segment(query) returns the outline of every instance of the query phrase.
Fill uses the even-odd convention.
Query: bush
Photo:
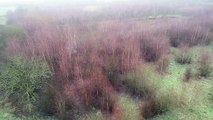
[[[157,65],[156,70],[160,73],[162,74],[163,73],[167,72],[167,70],[169,66],[169,57],[167,56],[162,56],[161,58],[157,63]]]
[[[142,95],[143,97],[144,98],[139,107],[140,107],[141,114],[145,119],[150,118],[156,115],[161,113],[164,106],[166,106],[165,103],[162,105],[161,106],[161,102],[165,100],[165,99],[162,100],[159,93],[160,87],[159,85],[161,81],[159,81],[163,78],[158,74],[156,73],[154,69],[149,66],[146,65],[142,67],[144,68],[137,71],[138,72],[129,73],[124,80],[125,83],[127,84],[128,88],[134,90],[134,92],[137,91],[138,95],[137,97],[141,97],[139,95]]]
[[[146,65],[142,67],[144,68],[142,69],[140,69],[136,71],[131,72],[126,75],[125,75],[123,79],[125,84],[129,87],[128,88],[134,92],[137,92],[138,90],[138,94],[141,95],[145,96],[150,95],[154,95],[158,88],[158,85],[157,85],[159,81],[158,79],[161,79],[161,77],[157,72],[156,74],[155,70],[150,67],[151,66]]]
[[[169,47],[168,40],[169,40],[167,36],[161,35],[155,35],[154,33],[150,34],[149,32],[145,32],[141,37],[140,42],[140,46],[142,57],[143,58],[147,61],[150,62],[154,62],[159,60],[159,59],[162,55],[167,53],[169,49]]]
[[[198,69],[198,75],[204,77],[210,77],[213,70],[212,64],[212,60],[211,55],[205,52],[203,52],[200,57],[198,61],[199,66]]]
[[[118,32],[102,33],[104,38],[102,38],[100,45],[99,55],[101,58],[103,62],[103,68],[105,73],[112,84],[115,85],[120,82],[117,79],[120,74],[124,74],[129,71],[136,69],[137,67],[140,63],[140,46],[138,41],[139,40],[134,37],[134,34],[127,34],[127,30],[125,28],[125,32],[123,33]],[[110,29],[115,29],[114,27],[111,27],[110,26],[109,31],[113,31]]]
[[[160,114],[161,112],[160,107],[158,103],[159,102],[157,102],[152,98],[149,98],[145,99],[142,103],[140,107],[142,116],[146,119],[148,119],[154,117],[156,115]]]
[[[36,109],[36,105],[39,100],[39,93],[48,85],[48,81],[51,75],[51,72],[46,62],[42,61],[41,59],[31,58],[30,60],[17,56],[18,57],[13,57],[8,60],[8,61],[3,67],[0,74],[0,84],[1,94],[8,98],[8,101],[12,103],[12,105],[17,106],[17,110],[18,112],[31,113]]]
[[[141,116],[138,102],[133,99],[129,96],[124,95],[122,94],[120,98],[120,99],[119,103],[121,107],[122,112],[121,110],[121,114],[122,116],[118,119],[118,118],[114,120],[131,120],[131,119],[134,120],[144,120],[142,114]]]
[[[169,30],[170,42],[171,46],[176,47],[177,47],[183,44],[189,44],[187,45],[192,46],[202,44],[209,44],[208,33],[209,33],[209,29],[201,24],[200,21],[196,21],[192,22],[188,20],[189,21],[179,21],[181,22],[176,21],[174,22],[177,22],[172,24],[170,29]]]
[[[191,55],[190,55],[187,53],[179,53],[175,55],[175,60],[177,63],[184,64],[190,64],[192,62],[192,58]]]
[[[184,82],[188,82],[192,76],[192,72],[191,68],[187,68],[185,71],[183,80]]]
[[[175,61],[180,64],[190,64],[192,61],[192,56],[189,51],[188,48],[185,48],[181,47],[180,49],[182,50],[177,51],[175,54]]]

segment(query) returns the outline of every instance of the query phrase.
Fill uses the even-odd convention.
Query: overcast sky
[[[92,5],[96,3],[108,3],[112,2],[123,3],[125,2],[130,3],[153,3],[158,2],[158,3],[163,1],[167,3],[179,2],[181,1],[185,3],[187,1],[194,1],[192,2],[199,1],[207,1],[205,0],[0,0],[0,5],[23,5],[28,4],[26,5],[32,4],[30,5],[43,4],[48,4],[50,5],[57,4],[55,5],[60,4],[85,4]]]
[[[0,5],[11,5],[20,4],[18,5],[27,4],[54,4],[63,3],[67,4],[65,3],[73,4],[77,3],[84,4],[88,4],[92,3],[90,4],[97,3],[104,3],[117,2],[121,2],[121,3],[129,1],[129,2],[138,1],[155,1],[153,0],[0,0]]]
[[[81,3],[86,2],[86,3],[93,2],[108,2],[117,1],[115,0],[0,0],[0,4],[28,4],[43,3],[51,3],[49,4],[54,3],[66,3],[68,2],[70,3],[83,2]]]

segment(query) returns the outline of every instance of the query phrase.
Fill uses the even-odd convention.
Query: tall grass
[[[169,51],[169,40],[168,36],[167,36],[162,32],[155,30],[153,30],[158,28],[156,26],[152,31],[152,29],[143,31],[140,39],[140,43],[141,53],[144,59],[147,61],[155,62],[159,60],[162,55],[163,57],[163,54],[167,54]]]
[[[38,102],[40,98],[39,96],[45,88],[46,87],[47,87],[51,76],[51,72],[47,64],[41,60],[39,59],[32,59],[28,60],[24,58],[20,57],[13,57],[6,63],[5,64],[1,70],[0,81],[1,85],[0,90],[1,88],[1,93],[4,97],[8,98],[8,102],[9,102],[13,103],[11,104],[17,107],[16,111],[24,113],[31,113],[38,109]]]
[[[117,89],[123,85],[125,85],[134,92],[136,92],[148,98],[147,102],[143,102],[141,114],[146,118],[168,111],[175,107],[179,108],[185,106],[190,107],[201,102],[203,90],[196,91],[197,88],[204,89],[195,82],[186,84],[179,80],[169,77],[169,74],[162,74],[156,73],[150,62],[155,62],[158,64],[157,69],[160,73],[166,72],[170,64],[166,56],[170,53],[170,49],[169,41],[173,47],[180,47],[180,52],[176,54],[175,59],[178,63],[184,64],[188,64],[192,62],[192,58],[187,49],[182,49],[181,46],[186,45],[192,46],[200,44],[209,44],[209,34],[211,30],[208,26],[199,21],[188,22],[188,20],[175,23],[168,21],[169,23],[160,22],[154,25],[150,22],[141,23],[136,21],[122,21],[117,20],[111,21],[100,21],[92,23],[88,20],[84,20],[81,15],[73,17],[70,21],[66,18],[56,19],[55,14],[49,15],[34,11],[28,12],[19,11],[20,14],[11,18],[11,22],[19,24],[23,29],[23,36],[19,37],[15,36],[8,39],[5,53],[10,56],[18,54],[28,59],[39,57],[46,62],[48,67],[53,73],[51,86],[49,88],[52,107],[51,113],[57,112],[59,119],[69,119],[69,112],[75,109],[87,112],[94,109],[101,112],[97,112],[97,117],[93,118],[94,114],[89,115],[88,119],[105,119],[104,116],[109,114],[122,119],[133,119],[131,114],[126,114],[126,112],[132,112],[128,108],[125,111],[120,104],[123,102],[126,107],[133,107],[135,114],[135,119],[143,118],[138,113],[137,106],[131,104],[131,100],[120,101]],[[26,62],[27,66],[20,64],[21,70],[14,74],[14,78],[7,77],[6,72],[4,77],[11,81],[11,84],[16,82],[12,81],[19,77],[24,77],[24,80],[31,79],[36,81],[48,75],[42,76],[38,73],[39,65],[32,66],[35,64]],[[27,100],[34,98],[34,93],[27,93]],[[24,82],[20,85],[23,85],[24,91],[20,88],[22,92],[28,92]],[[38,82],[28,81],[33,83],[31,87],[35,87]],[[31,72],[25,76],[20,71]],[[36,68],[35,76],[30,73],[34,73],[34,68]],[[175,81],[175,85],[170,83]],[[15,90],[12,86],[11,91]],[[186,75],[187,80],[190,78]],[[17,19],[16,23],[13,19]],[[130,106],[126,105],[130,102]],[[27,109],[30,110],[31,105]],[[196,95],[200,98],[195,98]],[[172,81],[167,80],[168,78]]]
[[[179,51],[176,51],[175,56],[175,61],[180,64],[191,64],[193,61],[192,55],[189,50],[190,48],[186,46],[185,47],[183,46],[182,48],[181,46]]]
[[[208,27],[203,25],[200,21],[195,21],[191,22],[191,20],[185,20],[183,21],[175,21],[175,23],[173,23],[169,29],[170,42],[173,47],[177,47],[181,45],[182,44],[188,44],[190,46],[198,45],[201,44],[206,45],[210,43],[211,39],[209,39],[209,29]]]
[[[32,25],[32,21],[26,20],[23,24],[25,35],[24,39],[12,39],[8,41],[6,52],[13,55],[17,53],[30,58],[34,56],[39,56],[46,60],[50,67],[54,72],[53,84],[56,97],[61,99],[55,99],[59,114],[64,118],[66,109],[64,105],[74,105],[81,109],[89,109],[93,107],[100,109],[102,112],[113,113],[116,107],[117,101],[117,94],[112,85],[114,84],[111,74],[117,75],[136,68],[140,61],[139,45],[133,35],[124,35],[124,33],[118,33],[108,32],[118,28],[111,26],[113,27],[106,28],[106,32],[95,31],[95,33],[91,33],[86,27],[80,28],[84,31],[80,31],[75,25],[74,27],[70,26],[66,27],[54,25],[51,23],[47,23],[39,21],[35,21]],[[77,38],[76,36],[81,34],[81,32],[86,34],[89,39],[81,38]],[[94,34],[98,36],[94,38]]]

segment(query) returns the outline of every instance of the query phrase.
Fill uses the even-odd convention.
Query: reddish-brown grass
[[[74,105],[84,109],[90,108],[90,106],[97,107],[103,111],[115,114],[120,114],[117,107],[117,96],[116,92],[112,86],[112,84],[109,80],[108,72],[112,72],[114,74],[120,74],[136,68],[140,60],[140,51],[138,42],[133,34],[128,34],[127,29],[123,33],[117,32],[111,32],[115,29],[122,30],[123,25],[111,26],[105,29],[107,31],[98,31],[90,32],[89,28],[82,26],[79,30],[79,26],[59,26],[52,23],[41,22],[24,19],[22,25],[25,31],[24,39],[13,39],[8,41],[7,53],[14,54],[18,53],[29,57],[34,56],[39,56],[43,58],[48,62],[54,73],[53,79],[54,81],[54,88],[56,92],[56,98],[60,98],[60,100],[56,99],[56,103],[61,107],[57,107],[63,111],[64,111],[61,101],[64,101],[66,105]],[[86,35],[83,37],[80,35],[82,34]]]
[[[6,52],[10,54],[19,54],[30,57],[35,56],[41,57],[47,61],[54,74],[53,79],[53,85],[55,94],[57,99],[55,100],[61,108],[59,108],[63,113],[64,105],[74,105],[80,108],[85,109],[89,108],[92,106],[102,110],[103,112],[111,113],[116,116],[122,114],[122,112],[117,103],[117,93],[114,87],[115,82],[120,74],[123,74],[136,69],[143,60],[150,62],[155,62],[168,53],[170,48],[169,41],[176,47],[182,44],[194,45],[206,42],[208,34],[211,29],[207,29],[207,25],[202,24],[198,21],[192,22],[178,22],[169,24],[165,23],[152,24],[152,22],[148,23],[131,21],[122,21],[116,20],[95,22],[92,24],[88,22],[83,23],[81,17],[75,21],[69,22],[62,19],[54,19],[54,17],[48,17],[43,14],[40,16],[41,13],[37,13],[33,16],[29,13],[23,13],[19,16],[15,16],[14,19],[18,19],[17,23],[23,27],[24,31],[24,35],[23,39],[15,38],[8,39]],[[156,112],[156,102],[148,99],[147,102],[143,107],[148,110],[143,112],[148,117]],[[168,64],[167,58],[163,59],[159,63],[159,71],[166,71]]]

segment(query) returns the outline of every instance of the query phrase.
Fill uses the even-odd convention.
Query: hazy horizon
[[[213,1],[211,0],[151,0],[153,1],[147,0],[70,0],[72,1],[64,0],[15,0],[17,1],[13,0],[0,0],[0,5],[39,5],[37,4],[42,5],[55,5],[62,4],[67,5],[65,4],[70,5],[82,4],[85,5],[85,4],[88,5],[98,4],[113,3],[120,3],[118,4],[127,3],[158,3],[165,2],[169,3],[184,2],[196,2]]]

